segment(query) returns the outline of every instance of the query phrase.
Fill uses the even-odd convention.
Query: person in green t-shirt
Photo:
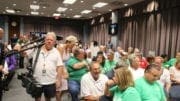
[[[177,52],[176,55],[176,57],[169,60],[166,64],[167,65],[169,66],[167,67],[173,67],[171,66],[175,65],[177,59],[180,59],[180,52]]]
[[[66,65],[68,73],[69,73],[68,84],[68,89],[70,93],[73,100],[74,101],[79,101],[78,96],[78,95],[80,92],[80,82],[81,78],[84,74],[88,72],[88,63],[85,61],[84,56],[85,58],[85,54],[84,50],[80,49],[75,49],[74,52],[74,56],[73,56],[68,60]]]
[[[116,67],[117,63],[114,59],[114,52],[108,52],[107,55],[107,60],[105,60],[104,68],[102,68],[102,72],[105,74],[110,71],[114,68]]]
[[[144,77],[142,77],[136,80],[135,83],[135,87],[139,93],[142,101],[166,101],[166,99],[163,88],[157,81],[160,77],[161,73],[161,69],[159,65],[154,64],[150,64],[150,66],[149,64],[145,70]]]
[[[124,66],[116,70],[115,71],[115,76],[114,80],[110,80],[106,83],[105,94],[107,96],[113,96],[113,101],[141,101],[140,95],[139,94],[135,88],[134,87],[134,83],[132,75],[130,71],[127,67]],[[115,86],[109,89],[109,87],[113,85],[114,83],[115,85]]]

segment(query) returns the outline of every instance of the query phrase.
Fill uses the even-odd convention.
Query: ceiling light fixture
[[[36,2],[38,1],[33,1],[34,4],[38,3]]]
[[[76,18],[80,18],[82,16],[80,15],[75,15],[72,17]]]
[[[85,1],[81,0],[80,2],[83,3]]]
[[[108,3],[103,2],[99,2],[95,4],[94,3],[93,8],[100,8],[107,5]]]
[[[68,8],[62,7],[58,7],[57,10],[59,12],[65,12],[67,9]]]
[[[16,10],[17,13],[21,12],[21,10]]]
[[[128,4],[124,4],[124,6],[128,6]]]
[[[44,10],[46,7],[47,6],[43,6]]]
[[[32,5],[34,4],[30,5],[30,9],[37,10],[41,7],[38,5]]]
[[[7,14],[8,13],[10,13],[14,14],[15,12],[15,10],[11,9],[6,9]]]
[[[75,0],[64,0],[63,3],[64,4],[73,4],[77,1]]]
[[[60,16],[62,14],[57,13],[54,13],[53,16],[55,17],[56,16]]]
[[[14,6],[16,6],[15,2],[13,5]]]
[[[39,15],[39,12],[37,12],[31,11],[31,14],[34,15]]]
[[[80,13],[83,14],[87,14],[93,12],[90,10],[84,10]]]

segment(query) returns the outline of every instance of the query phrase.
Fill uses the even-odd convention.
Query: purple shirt
[[[13,56],[6,57],[6,59],[5,59],[7,63],[8,67],[8,70],[11,71],[15,69],[16,67],[17,62],[16,59],[16,55],[11,55]]]

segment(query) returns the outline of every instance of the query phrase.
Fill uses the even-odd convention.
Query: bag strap
[[[42,47],[38,47],[37,54],[36,52],[36,57],[33,65],[32,66],[32,74],[33,74],[36,67],[37,62],[41,48]]]

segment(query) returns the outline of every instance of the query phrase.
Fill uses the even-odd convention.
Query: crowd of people
[[[34,61],[38,53],[36,48],[24,51],[20,53],[19,52],[20,56],[16,54],[6,57],[4,55],[6,51],[13,50],[21,51],[24,47],[22,46],[35,39],[27,35],[21,35],[20,38],[13,38],[13,44],[8,43],[6,44],[0,43],[0,60],[0,74],[1,78],[3,78],[3,75],[7,76],[5,81],[6,86],[3,86],[3,79],[0,80],[0,100],[2,98],[4,87],[7,87],[13,76],[17,67],[21,68],[25,68],[32,64],[36,63],[34,71],[33,76],[38,83],[42,86],[40,91],[37,96],[34,97],[36,101],[40,101],[43,93],[46,101],[50,101],[52,97],[56,97],[56,101],[60,101],[62,96],[61,96],[63,91],[68,91],[71,95],[72,101],[78,101],[82,100],[87,101],[180,101],[180,95],[179,97],[180,89],[180,52],[176,52],[176,57],[169,60],[167,60],[167,55],[155,56],[151,55],[151,57],[144,57],[142,52],[137,48],[129,47],[127,51],[119,46],[115,51],[113,45],[109,40],[107,45],[99,45],[97,41],[94,41],[89,45],[78,44],[78,40],[75,36],[71,35],[65,38],[64,42],[57,42],[56,38],[56,34],[53,32],[48,32],[44,39],[44,45],[41,45],[39,55],[37,61]],[[0,28],[0,36],[1,40],[4,32],[2,28]],[[21,62],[16,61],[19,58]],[[17,65],[18,62],[21,65]]]

